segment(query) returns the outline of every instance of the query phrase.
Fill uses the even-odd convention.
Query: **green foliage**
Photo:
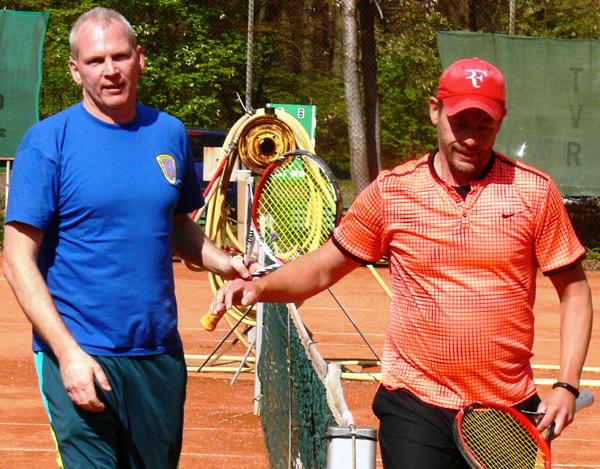
[[[591,249],[587,249],[586,255],[588,259],[600,259],[600,248],[595,248]]]
[[[233,24],[245,25],[247,21],[245,8],[238,8],[230,2],[208,5],[168,0],[152,0],[124,3],[113,0],[106,0],[103,5],[118,10],[131,22],[146,53],[146,70],[140,84],[138,96],[140,101],[175,115],[188,125],[219,128],[228,128],[242,113],[241,106],[237,105],[236,89],[241,92],[245,89],[246,32]],[[44,50],[43,77],[40,107],[40,116],[44,118],[81,101],[81,89],[72,80],[68,66],[70,51],[68,39],[70,28],[78,16],[97,4],[89,0],[42,1],[19,2],[18,10],[44,10],[51,13]]]
[[[396,8],[388,12],[389,16],[378,33],[378,60],[381,103],[380,107],[382,132],[382,162],[384,167],[392,167],[408,159],[418,157],[437,145],[436,132],[430,121],[428,102],[430,97],[436,93],[439,76],[441,72],[441,65],[437,51],[436,30],[444,28],[443,18],[435,10],[432,5],[419,0],[398,1]]]
[[[146,53],[146,67],[138,93],[139,101],[171,113],[190,126],[229,129],[244,112],[238,96],[245,102],[247,45],[247,2],[243,0],[218,1],[146,0],[119,1],[105,0],[102,5],[118,10],[130,20]],[[268,102],[316,104],[318,108],[317,151],[333,168],[339,178],[349,177],[349,143],[344,84],[341,74],[342,54],[338,3],[328,0],[312,2],[308,11],[300,0],[287,0],[283,2],[264,2],[256,6],[255,21],[252,104],[258,109]],[[504,2],[485,2],[468,14],[463,10],[467,3],[448,0],[397,0],[379,3],[382,13],[376,23],[377,57],[383,167],[392,167],[410,158],[418,157],[436,145],[436,132],[429,119],[428,98],[435,93],[441,68],[436,41],[436,30],[465,29],[507,33],[508,9]],[[4,4],[9,10],[48,11],[50,15],[44,50],[40,114],[43,119],[81,100],[81,89],[72,80],[68,66],[70,53],[68,38],[70,28],[77,17],[97,4],[90,0],[9,0]],[[517,34],[580,38],[598,38],[599,6],[597,0],[517,0]]]
[[[574,39],[595,39],[599,37],[600,4],[595,0],[549,0],[541,2],[518,2],[517,15],[517,28],[516,33],[521,35],[540,36]]]
[[[135,23],[139,41],[146,49],[147,68],[140,85],[139,98],[141,102],[158,108],[177,116],[188,125],[228,129],[243,112],[236,95],[236,91],[242,94],[245,88],[246,42],[246,32],[230,26],[235,25],[244,25],[247,21],[245,9],[233,8],[231,2],[222,2],[217,6],[158,0],[155,8],[159,12]]]

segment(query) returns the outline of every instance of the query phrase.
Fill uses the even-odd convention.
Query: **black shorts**
[[[49,351],[35,353],[40,386],[57,444],[58,459],[66,469],[76,468],[113,469],[177,469],[181,451],[183,431],[183,416],[187,379],[187,374],[183,349],[164,354],[138,357],[114,357],[92,356],[98,361],[108,378],[113,391],[107,392],[96,386],[96,392],[107,408],[99,413],[87,411],[74,404],[65,390],[56,357]]]
[[[374,399],[373,410],[380,421],[379,440],[384,469],[470,469],[469,465],[462,457],[454,441],[453,434],[453,423],[458,411],[439,407],[425,403],[409,391],[404,389],[390,390],[380,386]],[[516,407],[520,410],[536,410],[541,401],[537,394]]]

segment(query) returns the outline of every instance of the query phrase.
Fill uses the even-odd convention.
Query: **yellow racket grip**
[[[220,319],[224,316],[225,312],[215,315],[210,311],[204,315],[201,319],[201,324],[205,330],[210,331],[214,331]]]

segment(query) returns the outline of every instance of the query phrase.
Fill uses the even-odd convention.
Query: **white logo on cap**
[[[466,77],[466,79],[470,79],[472,82],[473,87],[478,88],[480,88],[480,83],[482,83],[485,76],[486,78],[488,74],[486,70],[467,69],[468,72],[471,72],[471,75]]]

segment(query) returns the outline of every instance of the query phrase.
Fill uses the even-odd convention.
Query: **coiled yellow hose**
[[[227,134],[219,159],[222,165],[210,184],[208,192],[205,196],[205,205],[194,214],[194,221],[198,223],[205,214],[205,234],[221,249],[227,244],[232,244],[226,247],[239,253],[245,253],[245,248],[238,240],[231,225],[232,221],[227,216],[226,197],[232,172],[238,167],[238,157],[254,174],[262,174],[268,165],[284,152],[299,149],[314,153],[314,147],[307,132],[297,119],[284,111],[267,108],[243,115],[233,126]],[[235,307],[227,312],[226,319],[232,327],[246,312],[245,308]],[[209,281],[213,294],[225,283],[224,279],[214,273],[208,272]],[[256,315],[250,312],[242,322],[249,326],[256,326]],[[234,331],[239,341],[249,346],[241,333]],[[198,266],[186,262],[186,266],[193,270],[199,270]],[[238,220],[232,222],[239,226]],[[238,212],[238,218],[242,215]]]

